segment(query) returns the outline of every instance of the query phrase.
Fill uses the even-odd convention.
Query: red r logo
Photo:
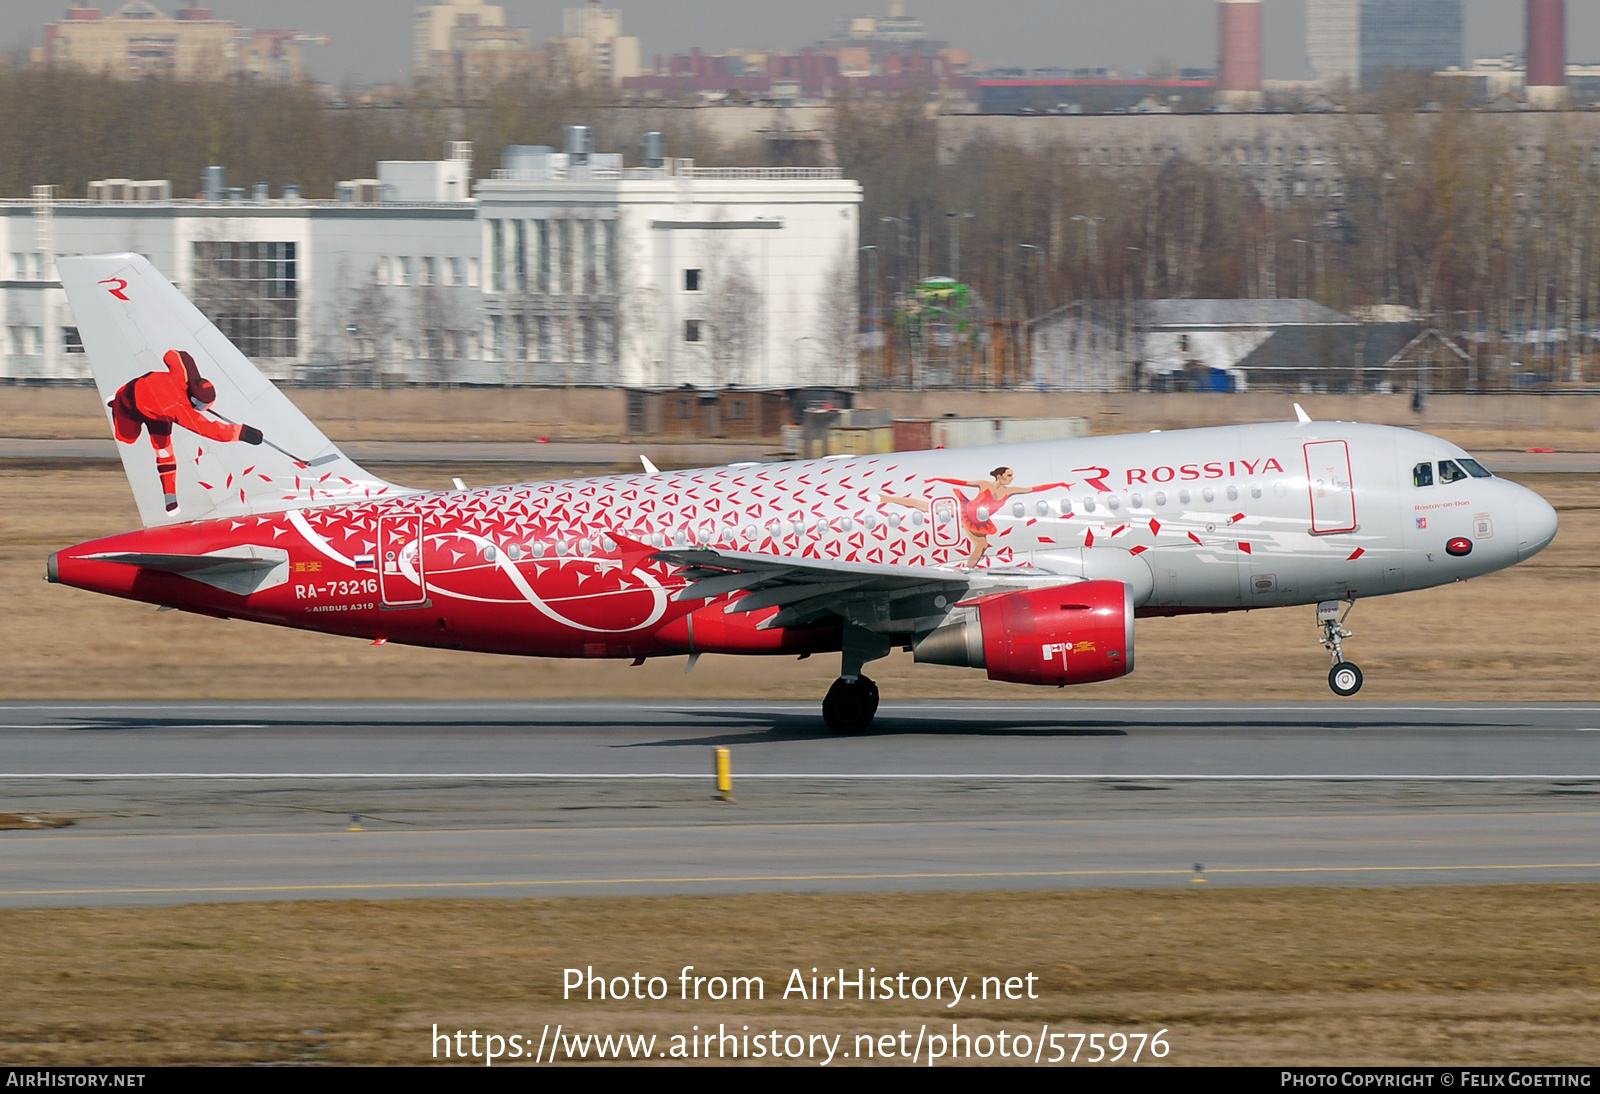
[[[1085,482],[1099,492],[1110,493],[1110,489],[1105,482],[1105,478],[1109,473],[1109,469],[1095,466],[1072,469],[1076,472],[1094,472],[1096,474],[1085,476]]]
[[[130,301],[123,291],[127,288],[128,283],[124,279],[118,278],[109,278],[98,283],[114,286],[108,290],[110,294],[119,299],[125,301]]]

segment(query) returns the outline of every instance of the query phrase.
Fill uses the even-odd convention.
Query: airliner
[[[1357,600],[1459,582],[1513,565],[1544,549],[1557,533],[1557,513],[1535,492],[1493,475],[1457,445],[1410,429],[1311,419],[1297,404],[1293,421],[993,446],[670,471],[659,470],[440,492],[408,489],[372,475],[346,456],[143,256],[122,254],[59,259],[60,274],[145,528],[59,550],[48,558],[49,581],[189,612],[385,642],[529,656],[626,659],[717,654],[841,657],[840,674],[821,704],[825,725],[842,735],[869,729],[880,694],[863,669],[899,646],[919,662],[984,670],[990,680],[1058,686],[1119,678],[1134,671],[1136,618],[1314,605],[1335,694],[1355,695],[1364,678],[1344,653],[1348,617]]]

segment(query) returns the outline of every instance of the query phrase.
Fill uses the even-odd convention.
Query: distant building
[[[1353,319],[1309,300],[1269,298],[1261,299],[1165,299],[1140,302],[1086,301],[1063,307],[1031,323],[1034,380],[1039,386],[1061,390],[1241,391],[1249,388],[1251,377],[1241,364],[1284,331],[1314,332],[1313,342],[1334,342],[1358,326]]]
[[[89,200],[60,202],[43,186],[34,200],[0,198],[0,381],[82,379],[89,375],[81,341],[54,267],[56,256],[129,250],[143,252],[274,380],[678,387],[842,387],[856,384],[858,184],[824,168],[701,168],[662,156],[659,166],[623,169],[620,155],[512,147],[498,170],[469,194],[470,147],[452,143],[443,161],[378,163],[375,178],[340,182],[335,201],[304,201],[296,189],[227,188],[219,172],[207,172],[205,199],[174,199],[171,181],[112,179],[91,183]]]
[[[1199,110],[1210,104],[1216,84],[1210,72],[1185,70],[1171,78],[1153,77],[1120,78],[1100,70],[1079,70],[1070,76],[1058,76],[1051,70],[1037,70],[1027,76],[993,72],[975,81],[978,112],[985,114],[1096,114],[1129,112],[1150,113]]]
[[[45,44],[33,50],[33,62],[40,66],[69,66],[128,79],[157,75],[182,80],[214,80],[243,76],[274,82],[294,82],[305,78],[305,47],[326,44],[327,38],[288,30],[253,30],[214,17],[212,9],[199,6],[195,0],[185,0],[170,17],[147,0],[129,0],[109,16],[80,0],[68,9],[64,18],[45,27]]]
[[[1407,69],[1432,72],[1460,66],[1463,55],[1463,21],[1462,0],[1306,0],[1307,57],[1314,76],[1325,88],[1344,83],[1369,89],[1378,87],[1389,72]]]
[[[639,38],[621,35],[622,17],[619,9],[602,8],[593,0],[581,7],[564,9],[562,37],[548,41],[547,48],[561,57],[567,74],[581,81],[592,81],[619,86],[623,80],[639,75],[641,69]]]
[[[886,42],[911,42],[926,38],[925,28],[921,20],[906,15],[903,0],[889,0],[887,16],[881,17],[858,15],[841,17],[834,38],[844,40],[878,40]]]
[[[1600,65],[1569,64],[1565,66],[1563,83],[1530,86],[1527,82],[1527,71],[1518,55],[1501,57],[1476,58],[1467,66],[1441,71],[1434,75],[1464,85],[1471,99],[1479,104],[1523,100],[1530,108],[1558,108],[1568,105],[1586,106],[1600,102]]]
[[[473,99],[483,97],[495,84],[512,77],[529,74],[544,75],[548,69],[548,54],[531,49],[529,30],[506,25],[503,7],[472,0],[446,0],[415,9],[413,66],[415,78],[453,98]]]
[[[793,101],[826,99],[841,91],[874,95],[896,95],[910,90],[951,91],[964,100],[976,92],[976,81],[970,77],[968,52],[927,37],[920,20],[905,15],[902,3],[892,2],[887,17],[849,16],[840,19],[833,37],[796,52],[737,50],[712,55],[698,48],[665,60],[657,56],[654,69],[622,82],[624,89],[644,97]]]

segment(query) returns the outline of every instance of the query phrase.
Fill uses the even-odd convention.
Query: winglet
[[[1313,420],[1305,411],[1297,401],[1293,405],[1298,423],[1309,423]]]
[[[640,459],[646,474],[653,475],[659,474],[659,470],[646,455],[641,454]]]

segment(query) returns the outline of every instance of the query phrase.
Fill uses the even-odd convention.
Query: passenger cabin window
[[[1415,487],[1427,487],[1433,485],[1433,470],[1431,462],[1423,462],[1416,465],[1413,470],[1413,482]]]
[[[1458,458],[1458,462],[1472,477],[1479,478],[1486,478],[1493,477],[1491,473],[1475,460],[1470,458]]]
[[[1442,483],[1448,483],[1462,480],[1468,477],[1467,473],[1453,461],[1449,460],[1438,461],[1439,478]]]

